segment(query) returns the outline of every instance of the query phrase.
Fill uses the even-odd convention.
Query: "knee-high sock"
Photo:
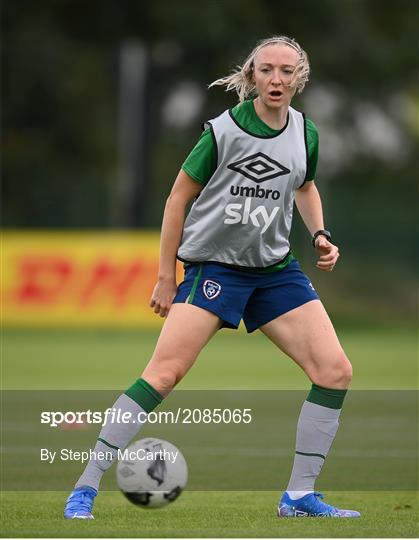
[[[93,455],[86,467],[83,473],[77,482],[75,487],[88,486],[98,490],[101,478],[106,470],[110,468],[113,463],[117,458],[119,449],[124,449],[145,423],[147,414],[160,404],[163,398],[159,393],[155,390],[144,379],[139,379],[123,394],[117,399],[112,408],[115,412],[115,418],[118,418],[116,411],[120,411],[119,419],[123,413],[129,413],[130,421],[126,423],[109,421],[102,427],[96,444],[93,450]]]
[[[302,407],[297,426],[296,447],[294,462],[290,480],[286,490],[292,499],[297,499],[314,490],[315,481],[320,473],[324,462],[334,439],[339,425],[339,418],[346,390],[334,389],[327,389],[313,384],[312,389]]]

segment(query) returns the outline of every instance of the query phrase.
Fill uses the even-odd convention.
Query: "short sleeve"
[[[319,146],[319,140],[318,131],[316,126],[313,121],[306,117],[305,122],[307,149],[308,156],[307,163],[306,180],[311,182],[315,178],[318,160]]]
[[[182,169],[192,178],[197,182],[205,186],[215,171],[217,166],[217,157],[216,146],[211,128],[209,127],[201,134],[199,140],[182,165]]]

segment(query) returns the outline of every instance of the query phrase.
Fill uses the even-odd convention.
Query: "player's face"
[[[257,93],[261,101],[269,108],[279,108],[290,105],[291,100],[294,95],[296,90],[295,85],[292,85],[294,72],[298,61],[298,53],[292,48],[286,45],[271,45],[263,47],[255,57],[254,66],[254,81]]]

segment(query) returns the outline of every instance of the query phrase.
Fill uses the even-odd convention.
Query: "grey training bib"
[[[288,254],[290,248],[289,241],[294,201],[294,191],[304,183],[307,169],[307,152],[305,136],[305,115],[290,107],[287,123],[280,133],[270,137],[255,136],[242,129],[236,122],[228,110],[208,123],[213,133],[217,151],[217,169],[193,204],[185,222],[178,258],[187,262],[218,262],[229,265],[252,268],[264,268],[277,264]]]

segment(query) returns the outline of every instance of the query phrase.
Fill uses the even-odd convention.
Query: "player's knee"
[[[345,355],[345,360],[342,366],[341,380],[345,387],[349,386],[352,380],[353,372],[352,365],[347,357]]]
[[[331,388],[347,388],[352,380],[352,368],[351,364],[348,359],[343,352],[331,371],[330,378],[331,376]]]
[[[183,377],[184,373],[178,365],[174,362],[162,362],[154,366],[148,366],[142,375],[152,387],[163,396],[166,397],[173,389]]]
[[[349,363],[349,366],[345,365],[345,366],[340,365],[335,367],[328,375],[324,382],[323,386],[330,388],[339,388],[344,389],[348,388],[352,379],[352,370]]]
[[[169,370],[164,373],[160,374],[158,384],[162,391],[163,395],[167,395],[175,386],[178,381],[178,378],[176,372],[171,370]]]
[[[313,375],[312,379],[314,383],[327,388],[348,388],[352,379],[352,366],[349,360],[343,351],[339,354],[338,354],[332,363],[325,363],[320,365]]]
[[[162,370],[156,370],[147,370],[143,373],[142,377],[158,392],[165,397],[169,394],[176,384],[178,382],[176,373],[172,370],[168,369]]]

